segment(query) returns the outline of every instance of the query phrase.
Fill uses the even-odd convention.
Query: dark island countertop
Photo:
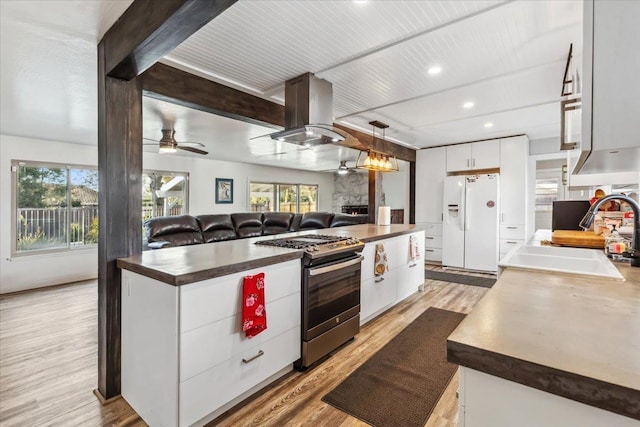
[[[401,225],[379,226],[368,224],[357,225],[250,238],[187,246],[151,250],[117,260],[118,267],[176,286],[183,285],[265,266],[302,258],[303,254],[301,250],[255,245],[255,241],[313,234],[333,235],[357,238],[366,243],[419,231],[415,225]]]
[[[495,285],[449,337],[447,345],[448,360],[466,367],[635,419],[640,420],[640,269],[618,264],[618,269],[625,278],[625,282],[592,277],[513,269],[506,268]]]

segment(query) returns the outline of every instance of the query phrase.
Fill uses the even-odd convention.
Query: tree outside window
[[[14,178],[14,190],[16,205],[16,218],[14,238],[14,253],[25,253],[37,251],[67,250],[73,248],[96,244],[98,240],[98,177],[97,170],[89,166],[73,166],[50,164],[41,164],[33,162],[12,161],[12,171]]]

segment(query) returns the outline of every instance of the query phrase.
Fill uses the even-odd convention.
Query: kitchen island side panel
[[[178,422],[178,393],[179,341],[178,296],[179,288],[126,270],[122,270],[122,317],[121,350],[121,395],[136,411],[147,424],[154,426],[176,426]]]

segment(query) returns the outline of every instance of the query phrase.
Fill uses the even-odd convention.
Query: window
[[[143,172],[142,181],[142,220],[144,221],[152,217],[182,215],[188,213],[188,173],[180,172],[172,172],[147,170]]]
[[[539,177],[536,181],[535,206],[536,211],[552,211],[553,201],[558,199],[559,180],[556,178],[545,178],[541,179]]]
[[[315,212],[318,208],[318,185],[289,184],[250,182],[249,201],[250,210],[256,212],[271,212],[275,211],[296,213]]]
[[[96,245],[98,239],[98,170],[93,166],[72,166],[60,164],[12,161],[12,168],[15,209],[16,215],[13,253],[17,254],[41,251],[59,251]]]

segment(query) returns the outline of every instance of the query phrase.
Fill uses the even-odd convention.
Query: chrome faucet
[[[631,262],[631,266],[640,267],[640,205],[633,198],[619,194],[613,194],[604,197],[596,201],[582,219],[578,225],[585,230],[589,229],[594,219],[596,213],[603,204],[611,200],[620,200],[629,203],[634,213],[634,227],[632,241]]]

